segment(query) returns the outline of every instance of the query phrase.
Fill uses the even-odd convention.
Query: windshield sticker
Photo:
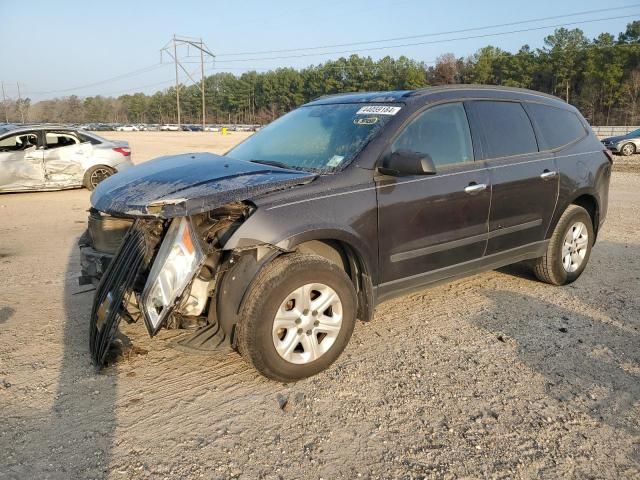
[[[354,119],[353,123],[356,125],[372,125],[378,122],[378,117],[361,117],[363,118],[358,118]]]
[[[401,109],[401,107],[395,106],[371,105],[365,106],[359,109],[355,114],[362,115],[369,115],[373,114],[382,115],[394,115],[398,113]]]
[[[327,163],[327,166],[330,167],[335,167],[339,165],[342,161],[344,158],[344,156],[336,155],[332,156]]]

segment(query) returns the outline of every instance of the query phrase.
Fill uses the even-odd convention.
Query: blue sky
[[[218,57],[216,64],[208,66],[208,72],[229,71],[237,74],[252,68],[260,70],[284,66],[301,67],[322,62],[341,55],[314,55],[324,51],[339,51],[381,46],[380,44],[265,55],[250,55],[243,58],[262,58],[258,60],[230,62],[240,58],[224,54],[330,45],[466,29],[605,8],[634,5],[634,1],[569,0],[560,2],[547,0],[528,1],[500,0],[487,1],[355,0],[296,1],[288,0],[227,2],[187,0],[171,3],[135,0],[98,2],[66,0],[56,1],[0,0],[0,76],[10,97],[17,95],[16,82],[20,82],[22,94],[36,100],[75,93],[81,96],[96,95],[117,95],[139,91],[147,93],[168,87],[175,77],[172,65],[157,66],[141,73],[83,88],[79,88],[156,64],[160,61],[159,50],[174,34],[201,37]],[[374,57],[405,55],[421,61],[432,61],[441,53],[451,52],[458,56],[467,56],[488,43],[513,52],[525,43],[541,48],[543,37],[554,30],[549,29],[483,38],[459,40],[357,53]],[[579,27],[591,38],[604,31],[618,35],[630,21],[640,18],[638,7],[501,28],[417,39],[412,42],[443,40],[451,38],[623,15],[627,17],[567,27]],[[261,57],[294,55],[300,53],[315,53],[301,58],[265,59]],[[198,64],[188,65],[197,71]]]

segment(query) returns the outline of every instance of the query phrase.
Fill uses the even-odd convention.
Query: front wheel
[[[588,212],[583,208],[577,205],[570,205],[561,216],[549,242],[545,255],[534,260],[534,273],[539,280],[555,285],[563,285],[568,284],[576,280],[584,270],[588,262],[594,240],[594,233],[592,220]]]
[[[621,154],[624,156],[629,156],[635,153],[636,151],[635,145],[632,143],[627,143],[621,147]]]
[[[295,253],[277,258],[260,272],[248,294],[237,329],[238,348],[244,359],[266,377],[286,383],[315,375],[330,366],[344,350],[351,336],[356,320],[356,294],[353,284],[342,268],[321,256]]]

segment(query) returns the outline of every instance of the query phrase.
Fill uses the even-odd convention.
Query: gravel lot
[[[238,355],[188,355],[170,347],[176,333],[166,331],[150,341],[143,325],[126,325],[121,329],[128,346],[117,364],[96,375],[88,353],[88,319],[92,294],[77,286],[79,259],[75,243],[85,227],[89,195],[85,190],[0,195],[0,474],[0,478],[334,478],[448,478],[471,477],[522,478],[638,478],[640,474],[640,221],[640,170],[632,160],[618,161],[612,179],[609,215],[585,273],[574,285],[558,288],[536,282],[524,267],[515,265],[381,304],[372,323],[357,325],[351,344],[335,365],[317,377],[287,386],[267,381],[245,365]],[[130,139],[138,161],[165,152],[201,150],[223,151],[240,138],[188,133],[169,134],[150,133],[110,135]]]

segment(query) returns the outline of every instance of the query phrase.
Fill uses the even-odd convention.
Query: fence
[[[601,138],[613,136],[623,135],[636,129],[640,128],[640,126],[592,126],[593,131],[597,136]]]

